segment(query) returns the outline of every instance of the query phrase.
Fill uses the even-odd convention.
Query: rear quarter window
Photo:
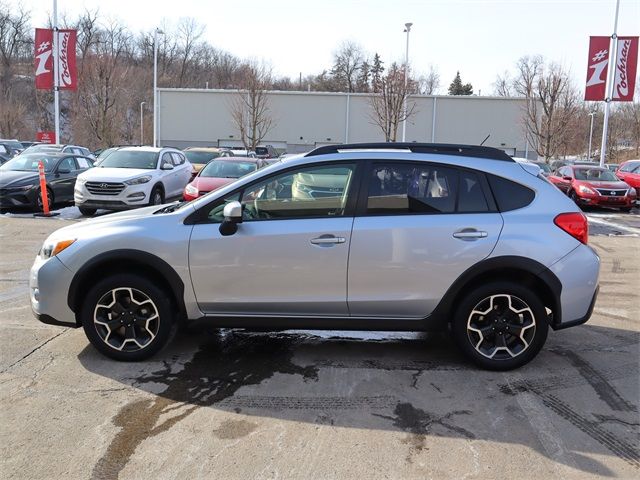
[[[489,183],[497,204],[499,211],[504,212],[514,210],[525,207],[531,203],[535,196],[534,191],[518,183],[493,175],[487,175]]]

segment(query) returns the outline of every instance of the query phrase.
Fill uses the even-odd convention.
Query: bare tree
[[[386,142],[395,142],[397,137],[397,132],[399,124],[403,121],[410,118],[415,112],[415,103],[407,100],[407,112],[404,111],[404,101],[412,91],[416,88],[416,82],[410,79],[405,86],[405,76],[404,67],[397,64],[393,63],[385,75],[381,76],[378,88],[378,93],[374,94],[369,97],[369,104],[372,111],[370,115],[373,124],[378,126],[382,131]]]
[[[342,91],[355,92],[358,84],[358,79],[365,56],[361,46],[356,43],[349,41],[344,41],[334,55],[334,64],[331,72],[337,83]]]
[[[196,50],[197,43],[204,33],[204,25],[198,24],[194,18],[182,18],[178,26],[178,40],[179,54],[181,58],[180,63],[180,68],[178,76],[178,87],[184,86],[185,78],[189,64],[193,57]]]
[[[421,75],[418,79],[418,93],[426,95],[435,95],[440,87],[440,76],[436,68],[432,65],[430,65],[428,73]]]
[[[505,71],[502,75],[498,74],[494,83],[493,82],[494,91],[494,95],[502,97],[509,97],[513,96],[513,82],[508,71]]]
[[[241,139],[245,147],[250,150],[254,150],[266,136],[274,125],[274,120],[269,109],[269,105],[267,89],[272,82],[272,75],[270,69],[264,65],[254,62],[245,66],[244,81],[236,96],[231,109],[233,120],[240,133]]]
[[[565,141],[564,137],[566,133],[572,117],[576,113],[578,106],[578,98],[576,89],[571,83],[569,74],[560,65],[553,63],[546,65],[542,57],[522,57],[517,64],[518,74],[514,81],[514,89],[517,94],[526,98],[524,113],[524,128],[527,139],[539,155],[547,160],[555,156]]]

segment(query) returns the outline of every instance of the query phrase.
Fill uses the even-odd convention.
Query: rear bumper
[[[552,328],[561,329],[585,323],[590,317],[594,307],[597,296],[600,265],[600,259],[593,249],[585,245],[580,245],[567,255],[558,261],[549,268],[556,276],[562,285],[560,300],[562,316],[561,321],[552,323]]]

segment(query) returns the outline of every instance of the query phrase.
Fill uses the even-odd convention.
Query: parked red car
[[[248,157],[224,157],[213,160],[206,164],[198,174],[185,188],[183,194],[183,199],[189,201],[195,199],[209,192],[220,188],[231,183],[241,177],[267,165],[265,161],[261,159]]]
[[[622,163],[616,172],[616,176],[632,187],[634,187],[636,191],[636,201],[640,200],[640,160],[630,160]]]
[[[611,171],[606,168],[576,165],[560,167],[554,174],[548,177],[551,182],[564,192],[579,205],[588,205],[617,208],[627,212],[631,210],[637,198],[636,190],[615,176]]]

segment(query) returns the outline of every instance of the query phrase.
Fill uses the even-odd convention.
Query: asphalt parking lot
[[[28,299],[28,270],[44,238],[55,229],[82,218],[68,208],[54,219],[35,219],[26,214],[0,215],[0,477],[5,478],[150,478],[390,478],[638,478],[640,474],[640,331],[640,296],[640,216],[602,211],[590,212],[591,244],[602,257],[601,292],[592,318],[586,325],[549,334],[548,342],[538,358],[522,369],[505,373],[479,371],[463,359],[446,335],[397,333],[293,332],[261,333],[203,328],[179,333],[175,341],[152,360],[131,365],[109,361],[90,347],[82,331],[41,325],[32,317]]]

